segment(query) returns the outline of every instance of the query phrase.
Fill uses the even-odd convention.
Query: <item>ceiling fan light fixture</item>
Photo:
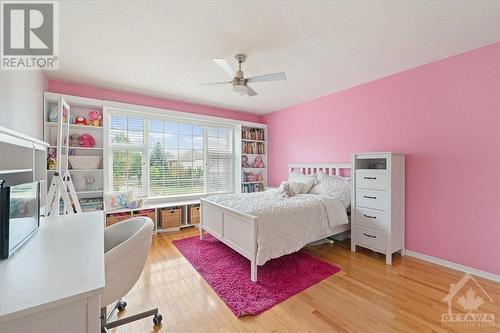
[[[242,95],[242,96],[247,94],[247,87],[244,85],[233,85],[233,89],[232,87],[233,92],[238,93],[236,94]]]

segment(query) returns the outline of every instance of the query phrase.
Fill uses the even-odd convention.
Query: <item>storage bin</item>
[[[182,209],[179,207],[173,207],[171,208],[165,208],[160,211],[160,227],[164,229],[175,228],[176,228],[180,227],[182,219]]]
[[[106,220],[106,225],[109,226],[111,225],[127,219],[132,218],[132,214],[128,212],[126,213],[119,213],[111,214],[107,215]]]
[[[70,165],[74,169],[80,169],[78,170],[86,169],[91,170],[98,169],[100,165],[102,157],[100,156],[70,156],[68,157]]]
[[[133,217],[138,216],[149,217],[154,223],[156,220],[156,213],[154,209],[148,209],[146,210],[142,210],[134,211],[133,213]]]
[[[190,206],[188,210],[188,223],[191,224],[199,224],[200,222],[200,206]]]

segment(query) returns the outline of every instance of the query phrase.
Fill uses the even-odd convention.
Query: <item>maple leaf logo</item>
[[[481,297],[476,296],[476,292],[469,288],[470,289],[466,292],[465,297],[461,295],[458,299],[458,303],[467,311],[472,312],[472,310],[477,310],[484,302],[483,298]]]

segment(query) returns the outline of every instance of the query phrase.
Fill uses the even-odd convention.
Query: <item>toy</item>
[[[84,134],[80,136],[79,143],[80,146],[83,147],[91,148],[95,146],[95,141],[93,137],[91,135],[87,134]]]
[[[89,125],[97,127],[100,127],[101,125],[102,116],[100,112],[98,111],[91,111],[89,114],[88,126]]]
[[[49,148],[48,153],[48,157],[54,159],[56,158],[56,149],[54,148]]]
[[[49,122],[57,122],[58,120],[58,115],[57,108],[55,107],[50,110],[48,117]]]
[[[83,117],[79,116],[75,118],[74,124],[77,125],[86,125],[87,123],[87,121],[85,117]]]
[[[261,156],[256,156],[253,163],[253,167],[256,168],[263,168],[265,167]]]
[[[136,199],[129,201],[127,204],[127,208],[132,209],[136,209],[140,207],[142,207],[143,203],[143,199]]]
[[[245,168],[250,168],[251,166],[249,162],[248,161],[248,156],[242,156],[242,167]]]
[[[70,144],[68,144],[72,147],[78,147],[80,144],[80,135],[78,134],[71,134],[70,137]]]
[[[48,158],[47,161],[47,169],[50,170],[56,170],[56,160],[53,158]]]
[[[96,177],[94,176],[84,176],[85,186],[85,190],[89,191],[93,191],[97,190],[97,184]]]

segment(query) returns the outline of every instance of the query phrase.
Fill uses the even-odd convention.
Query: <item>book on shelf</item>
[[[264,191],[265,187],[264,188],[264,184],[260,183],[255,183],[253,184],[242,184],[242,193],[248,193]]]
[[[244,142],[242,146],[242,153],[247,154],[265,154],[265,148],[264,143],[260,142]]]
[[[242,139],[245,140],[254,140],[263,141],[265,140],[264,133],[264,129],[258,128],[243,128],[242,131]]]

